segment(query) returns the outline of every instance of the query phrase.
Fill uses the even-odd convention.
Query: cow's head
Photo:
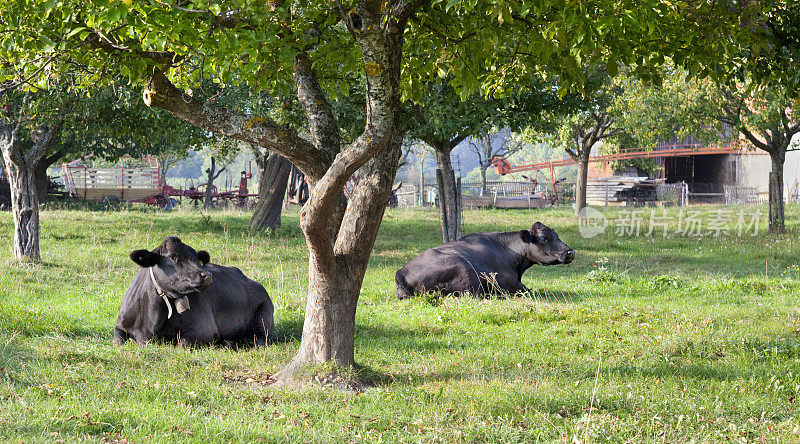
[[[153,279],[169,297],[177,298],[203,290],[209,287],[213,281],[210,273],[203,268],[209,263],[210,257],[207,251],[197,251],[181,242],[178,237],[167,237],[161,245],[152,251],[144,250],[136,250],[130,253],[131,259],[140,266],[147,268],[152,267]]]
[[[555,231],[540,222],[536,222],[529,230],[522,230],[520,233],[522,239],[526,246],[525,255],[532,262],[543,265],[568,264],[574,259],[575,252],[559,238]]]

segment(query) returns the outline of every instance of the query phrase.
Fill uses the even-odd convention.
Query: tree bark
[[[785,150],[780,150],[776,148],[773,152],[770,152],[771,162],[771,171],[769,177],[769,233],[786,233],[784,221],[785,219],[783,193],[783,177],[785,157]]]
[[[13,162],[7,162],[7,176],[9,180],[10,186],[14,224],[14,253],[17,261],[37,261],[41,260],[39,245],[39,213],[38,209],[39,203],[36,185],[34,168],[27,164],[18,165]]]
[[[268,151],[264,155],[265,159],[260,162],[259,197],[254,213],[250,220],[249,225],[252,230],[260,231],[266,229],[273,231],[281,226],[281,213],[289,176],[292,166],[288,160],[278,154]]]
[[[17,261],[40,261],[39,234],[39,203],[36,184],[36,168],[42,158],[59,137],[61,132],[61,124],[59,122],[49,127],[42,127],[35,131],[37,137],[30,148],[24,150],[20,132],[20,124],[0,124],[0,144],[6,169],[6,175],[10,185],[11,200],[14,225],[14,256]]]
[[[487,183],[486,174],[488,167],[489,166],[480,166],[481,184],[480,196],[485,196],[488,190],[487,189]]]
[[[439,167],[437,174],[441,176],[441,181],[437,178],[437,182],[440,210],[442,215],[441,219],[443,238],[443,243],[450,242],[461,238],[460,210],[458,207],[458,199],[454,173],[450,156],[450,150],[435,146],[435,150]]]
[[[45,203],[47,199],[50,182],[50,180],[47,174],[47,170],[64,155],[62,151],[58,151],[43,158],[37,165],[35,169],[35,176],[37,196],[39,203]]]
[[[575,200],[576,204],[575,209],[575,213],[576,217],[580,217],[581,210],[587,206],[587,201],[586,197],[587,189],[588,167],[588,155],[582,157],[577,162],[578,173],[577,174],[575,188]]]

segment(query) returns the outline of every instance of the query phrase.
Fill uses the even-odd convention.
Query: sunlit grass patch
[[[464,211],[464,232],[525,230],[538,220],[552,227],[578,254],[570,266],[532,267],[522,278],[531,293],[480,298],[430,295],[400,301],[395,298],[394,274],[410,257],[441,242],[437,210],[390,209],[381,228],[359,301],[356,323],[356,358],[372,386],[359,395],[332,390],[274,391],[268,387],[269,377],[293,357],[302,329],[307,287],[307,252],[294,209],[276,233],[249,233],[246,214],[235,210],[166,213],[140,208],[109,211],[77,209],[49,210],[42,212],[42,264],[14,264],[11,259],[11,214],[0,213],[0,293],[0,434],[3,441],[110,440],[189,442],[212,441],[265,442],[388,442],[683,441],[714,442],[733,440],[793,442],[800,433],[797,402],[800,387],[800,248],[798,206],[788,206],[786,236],[728,237],[629,237],[610,233],[590,239],[581,238],[568,208],[522,211]],[[112,329],[122,295],[137,269],[127,256],[132,249],[154,248],[166,235],[177,235],[190,245],[210,251],[213,262],[238,267],[267,288],[276,306],[275,343],[262,348],[227,346],[186,349],[167,344],[113,346]]]

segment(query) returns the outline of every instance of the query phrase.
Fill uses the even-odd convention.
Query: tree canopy
[[[654,0],[602,0],[595,2],[512,2],[504,0],[353,0],[334,3],[304,0],[263,2],[188,0],[164,0],[104,2],[0,0],[0,63],[14,68],[3,73],[5,80],[44,89],[50,80],[66,72],[80,72],[84,84],[106,81],[118,73],[145,85],[143,96],[146,105],[162,108],[202,129],[279,152],[305,172],[313,188],[299,218],[309,251],[309,288],[300,350],[280,375],[281,379],[310,363],[331,361],[348,367],[354,364],[355,309],[368,260],[391,187],[402,143],[401,104],[409,99],[419,99],[422,85],[435,78],[446,78],[459,94],[467,95],[478,89],[487,96],[500,97],[537,75],[559,77],[562,96],[571,89],[581,90],[585,78],[582,67],[605,62],[610,66],[625,65],[644,78],[657,78],[657,67],[669,56],[680,57],[701,74],[712,74],[719,54],[732,49],[738,35],[752,31],[739,22],[752,8],[731,2],[702,1],[689,3]],[[274,97],[296,95],[307,122],[309,139],[299,136],[297,130],[245,107],[230,109],[215,104],[215,97],[190,89],[208,79],[225,86],[239,83],[268,92]],[[347,142],[329,102],[350,92],[355,80],[363,76],[365,121],[358,135]],[[359,169],[359,183],[345,202],[342,187]]]

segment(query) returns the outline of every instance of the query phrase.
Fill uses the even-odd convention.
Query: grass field
[[[578,254],[570,266],[531,268],[522,281],[535,292],[528,296],[490,299],[421,297],[398,302],[394,297],[393,275],[404,262],[441,241],[436,211],[392,210],[385,217],[364,284],[357,315],[356,358],[376,387],[358,395],[324,388],[301,391],[274,391],[264,384],[296,351],[303,318],[307,253],[295,213],[284,216],[284,228],[273,234],[247,232],[247,214],[186,212],[49,210],[42,213],[42,265],[14,264],[11,259],[11,214],[0,213],[0,441],[221,442],[721,442],[800,442],[800,238],[800,206],[787,207],[788,235],[749,234],[652,237],[606,234],[584,240],[566,209],[530,211],[466,211],[463,232],[524,229],[538,219],[552,227]],[[227,347],[185,349],[163,344],[113,346],[112,329],[122,295],[137,269],[126,255],[133,249],[154,248],[166,235],[178,235],[189,245],[210,251],[213,262],[236,266],[266,287],[276,305],[277,343],[267,347],[239,349]],[[707,223],[715,213],[739,208],[705,207],[699,210]],[[677,230],[678,210],[670,210],[669,231]],[[625,213],[610,214],[620,221]]]

